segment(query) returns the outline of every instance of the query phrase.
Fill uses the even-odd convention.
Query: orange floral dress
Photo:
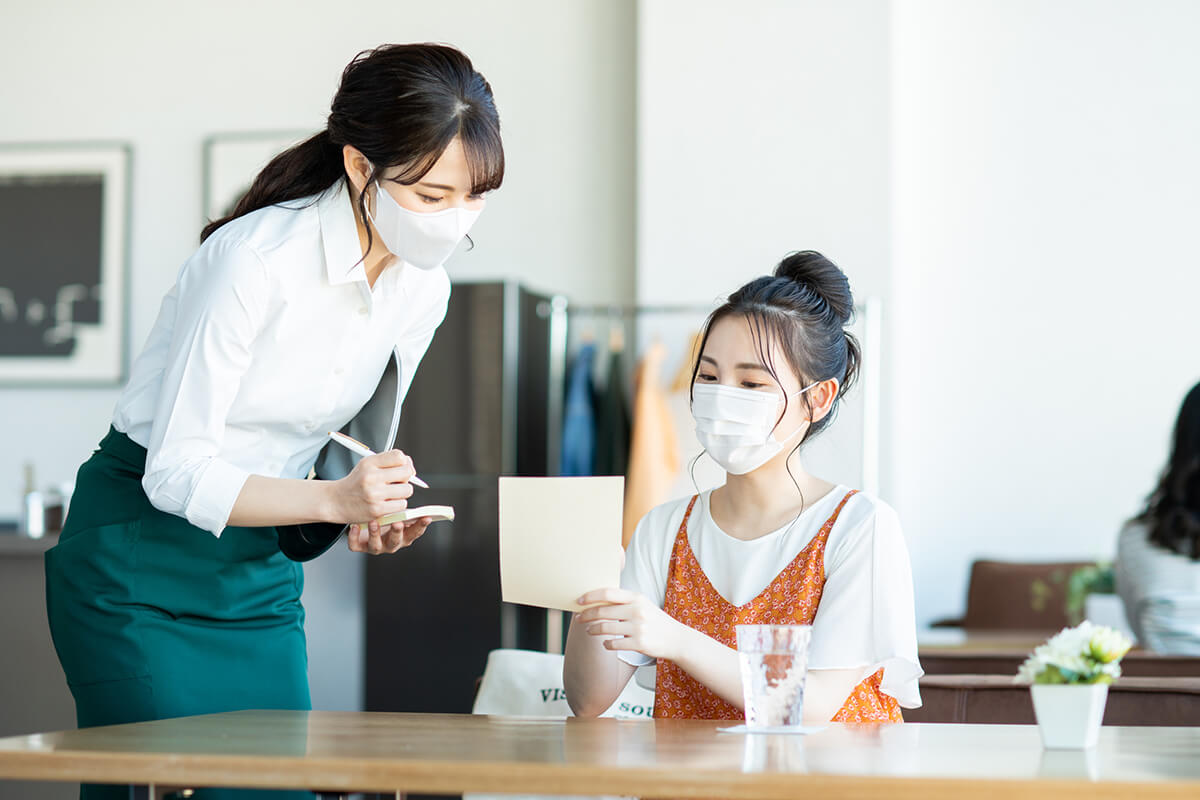
[[[849,491],[816,535],[758,596],[745,605],[735,606],[717,592],[702,569],[689,544],[686,526],[699,496],[692,498],[676,536],[669,563],[664,608],[670,616],[732,648],[736,648],[735,626],[741,624],[812,624],[821,598],[825,580],[824,553],[830,533],[843,508],[856,491]],[[743,711],[725,701],[671,661],[659,659],[657,669],[654,717],[660,718],[744,719]],[[832,722],[903,722],[899,702],[879,689],[884,670],[880,669],[857,685]]]

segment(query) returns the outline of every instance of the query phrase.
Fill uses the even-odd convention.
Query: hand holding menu
[[[619,586],[624,481],[622,477],[523,478],[502,476],[499,480],[499,540],[502,598],[506,602],[573,611],[583,609],[575,602],[579,596],[594,589]]]

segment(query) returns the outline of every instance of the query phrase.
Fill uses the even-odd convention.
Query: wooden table
[[[494,792],[733,798],[958,798],[1109,798],[1194,797],[1200,794],[1200,728],[1104,728],[1098,747],[1090,751],[1043,751],[1034,726],[946,725],[833,725],[811,736],[749,736],[716,732],[724,723],[689,721],[552,720],[440,715],[327,712],[249,711],[0,739],[0,778],[184,786],[230,786],[378,792],[413,791],[437,793]]]
[[[919,659],[927,675],[951,675],[970,674],[1015,675],[1020,665],[1034,648],[1047,640],[1054,632],[988,632],[946,629],[923,632],[919,638]],[[1130,677],[1200,677],[1200,657],[1166,655],[1136,649],[1129,652],[1122,660],[1122,673]]]

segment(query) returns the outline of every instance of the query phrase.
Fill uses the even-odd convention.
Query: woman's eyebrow
[[[760,363],[748,362],[736,364],[735,369],[740,370],[756,370],[765,372],[769,372],[766,366]],[[707,356],[701,356],[701,361],[710,363],[714,366],[718,366],[717,361],[711,357]]]
[[[429,188],[453,192],[455,190],[453,186],[425,182],[421,180],[417,185]]]

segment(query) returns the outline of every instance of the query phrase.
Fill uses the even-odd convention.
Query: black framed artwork
[[[74,144],[0,144],[0,385],[120,384],[124,376],[128,317],[128,228],[131,150],[127,145],[116,143]]]

